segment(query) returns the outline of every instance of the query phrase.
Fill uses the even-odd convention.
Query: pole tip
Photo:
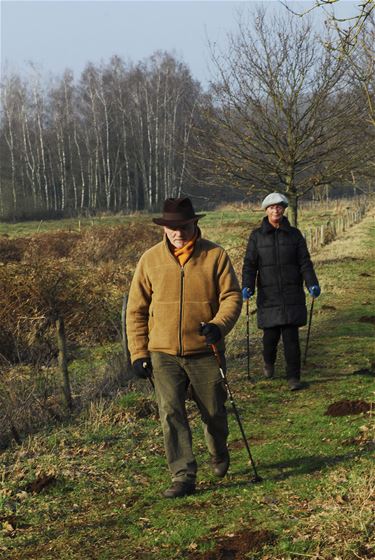
[[[263,478],[258,475],[256,476],[255,476],[251,479],[251,483],[255,483],[253,484],[259,483],[263,481]]]

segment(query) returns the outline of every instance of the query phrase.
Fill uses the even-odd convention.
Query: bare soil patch
[[[195,553],[188,557],[192,560],[243,560],[245,554],[251,551],[259,550],[266,544],[274,542],[275,536],[270,531],[264,530],[255,530],[253,531],[246,529],[235,534],[226,536],[219,539],[218,537],[216,546],[213,550],[203,553]]]
[[[352,401],[346,400],[341,400],[343,401],[338,401],[329,405],[325,413],[325,415],[338,417],[343,416],[358,414],[363,412],[367,412],[371,410],[371,404],[365,401],[359,400]]]

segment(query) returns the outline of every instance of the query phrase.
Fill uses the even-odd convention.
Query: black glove
[[[153,369],[152,370],[152,366],[150,358],[146,357],[144,358],[140,358],[134,361],[133,366],[134,371],[137,377],[142,379],[146,379],[151,378]]]
[[[218,326],[212,323],[202,323],[200,327],[200,331],[199,331],[202,336],[205,336],[207,345],[212,345],[217,343],[221,338],[221,332]]]

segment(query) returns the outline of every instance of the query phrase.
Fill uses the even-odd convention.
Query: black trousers
[[[282,325],[263,329],[263,352],[264,362],[268,364],[275,364],[277,352],[277,346],[281,335],[282,336],[286,366],[286,374],[287,378],[291,378],[300,379],[301,357],[298,327],[293,325]]]

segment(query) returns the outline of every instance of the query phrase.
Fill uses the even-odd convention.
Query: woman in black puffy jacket
[[[263,329],[263,341],[264,375],[269,378],[273,377],[278,343],[281,335],[283,340],[287,379],[291,390],[297,390],[303,388],[300,378],[301,358],[298,327],[305,325],[307,321],[307,313],[303,285],[304,281],[312,297],[319,297],[320,290],[304,237],[298,229],[291,226],[287,218],[283,215],[288,204],[287,198],[279,193],[272,193],[263,200],[262,207],[267,213],[260,226],[250,234],[244,260],[242,273],[243,299],[247,301],[254,293],[257,286],[257,317],[258,327]]]

